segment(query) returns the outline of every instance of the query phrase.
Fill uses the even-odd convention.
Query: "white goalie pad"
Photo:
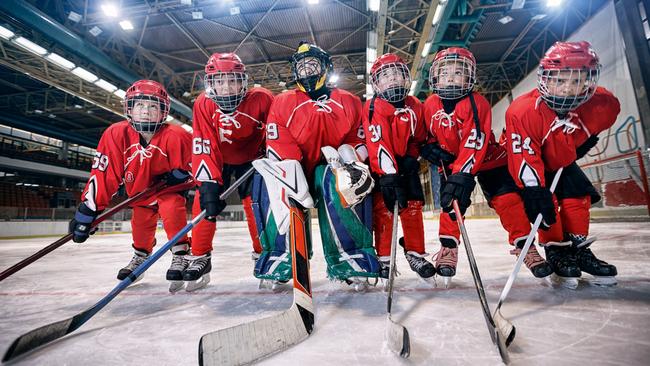
[[[307,181],[300,163],[296,160],[291,160],[275,161],[266,158],[253,161],[252,165],[263,178],[268,192],[271,210],[275,218],[279,234],[287,234],[290,222],[289,217],[289,198],[291,198],[306,208],[314,208],[314,202],[309,192]]]
[[[339,194],[342,203],[344,207],[350,207],[360,202],[365,196],[371,192],[374,186],[374,181],[371,176],[368,166],[358,161],[354,148],[347,144],[339,147],[338,151],[330,146],[323,147],[321,150],[332,170],[336,178],[336,189]]]

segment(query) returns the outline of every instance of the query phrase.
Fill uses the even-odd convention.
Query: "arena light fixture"
[[[91,83],[95,82],[98,78],[96,75],[89,71],[81,67],[77,67],[71,71],[72,73],[73,74],[77,76],[83,80],[88,82]]]
[[[70,11],[68,17],[68,19],[76,23],[77,23],[82,20],[82,15],[73,11]]]
[[[46,49],[27,39],[23,37],[19,37],[14,39],[11,41],[18,45],[27,50],[40,56],[43,56],[48,53]]]
[[[421,52],[421,57],[427,57],[431,48],[432,44],[431,42],[426,42],[423,47],[422,54]]]
[[[547,0],[546,3],[547,6],[550,7],[557,7],[561,5],[562,4],[562,0]]]
[[[14,37],[15,33],[9,29],[2,26],[0,26],[0,37],[4,38],[4,39],[8,40]]]
[[[313,5],[318,4],[319,2],[319,0],[307,0],[308,4]]]
[[[261,86],[261,84],[255,83],[253,86],[256,88],[260,88]]]
[[[116,17],[119,15],[119,11],[116,5],[112,3],[108,2],[101,5],[101,8],[105,15],[109,17]]]
[[[279,80],[278,85],[282,87],[286,86],[286,82],[282,81],[280,81]]]
[[[203,15],[202,11],[198,10],[199,11],[192,11],[192,18],[195,20],[199,20],[203,19]]]
[[[234,6],[229,9],[231,17],[232,16],[237,15],[241,13],[240,7],[238,6]]]
[[[504,25],[509,23],[515,19],[508,15],[507,15],[498,19],[499,22]]]
[[[439,23],[440,20],[444,12],[444,10],[446,6],[446,1],[440,1],[437,6],[432,22],[433,27],[434,26]]]
[[[102,79],[100,79],[94,83],[97,86],[111,93],[112,93],[118,89],[116,86]]]
[[[192,0],[180,0],[180,3],[183,5],[187,5],[191,6],[192,4]]]
[[[123,90],[121,89],[119,89],[115,91],[112,93],[121,99],[124,99],[126,95],[126,92]]]
[[[533,15],[532,20],[537,20],[535,21],[540,20],[546,18],[547,14],[538,14],[534,16]]]
[[[89,30],[89,33],[94,36],[96,37],[103,32],[102,29],[96,26],[95,26]]]
[[[409,95],[412,96],[415,94],[416,89],[418,81],[417,80],[413,80],[411,84],[411,86],[409,91]]]
[[[334,73],[330,76],[329,81],[332,83],[337,83],[339,79],[339,75]]]
[[[371,11],[378,12],[380,7],[380,0],[368,0],[368,9]]]
[[[122,29],[127,31],[132,30],[134,29],[133,24],[128,20],[123,20],[119,22],[119,24]]]
[[[69,71],[75,68],[75,64],[72,62],[57,54],[53,52],[49,54],[45,57],[48,61],[49,61],[60,67]]]
[[[377,56],[377,50],[374,48],[368,47],[366,51],[367,61],[367,62],[372,63],[376,60]]]

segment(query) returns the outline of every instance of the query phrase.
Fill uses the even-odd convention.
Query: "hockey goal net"
[[[650,215],[650,195],[647,171],[650,162],[647,155],[638,150],[632,152],[588,162],[580,165],[582,169],[602,197],[601,201],[592,206],[592,215]]]

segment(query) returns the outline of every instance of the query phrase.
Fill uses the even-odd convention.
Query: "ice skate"
[[[549,263],[540,255],[536,248],[532,243],[524,258],[524,263],[526,266],[536,278],[543,278],[548,276],[553,273],[553,269]],[[510,254],[514,255],[518,258],[521,254],[524,243],[524,241],[520,241],[515,248],[510,251]]]
[[[432,263],[426,260],[427,253],[421,254],[414,251],[407,251],[405,248],[404,238],[400,238],[399,243],[404,249],[404,253],[407,260],[412,271],[413,271],[417,274],[419,278],[426,282],[435,284],[434,277],[436,273],[435,268]]]
[[[189,244],[185,242],[177,244],[171,248],[172,256],[172,262],[166,274],[166,279],[170,282],[169,291],[172,293],[179,291],[184,288],[183,274],[190,262],[184,257],[188,254]]]
[[[581,275],[581,271],[578,265],[570,243],[566,242],[567,243],[556,243],[548,244],[545,247],[547,261],[552,268],[554,273],[550,277],[551,283],[554,285],[558,285],[570,289],[576,289],[578,285],[578,280]]]
[[[187,282],[186,289],[187,292],[191,292],[205,287],[210,281],[211,261],[211,253],[198,256],[192,256],[188,257],[189,261],[189,264],[183,275],[183,280]]]
[[[129,277],[134,270],[143,263],[144,263],[149,256],[147,252],[135,249],[134,251],[134,255],[129,263],[124,267],[119,270],[117,277],[117,279],[121,281]],[[144,277],[144,273],[138,277],[133,280],[132,285],[139,281]]]
[[[617,284],[616,276],[617,274],[617,269],[615,266],[608,263],[597,258],[588,247],[583,247],[576,250],[577,264],[581,270],[590,275],[583,277],[588,283],[599,286],[613,286]]]
[[[452,248],[441,246],[439,252],[435,254],[436,258],[435,262],[436,262],[435,268],[437,273],[443,280],[443,285],[445,288],[449,288],[451,284],[451,280],[454,275],[455,277],[458,257],[458,248],[456,247]]]
[[[275,292],[279,292],[287,288],[289,288],[285,285],[290,281],[284,281],[265,279],[260,279],[260,282],[258,286],[258,289],[262,290],[263,289],[268,289]]]

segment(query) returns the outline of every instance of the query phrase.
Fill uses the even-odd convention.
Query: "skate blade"
[[[186,292],[192,292],[203,288],[207,286],[210,281],[210,277],[209,273],[205,273],[200,279],[193,281],[187,281]]]
[[[258,289],[262,290],[264,289],[268,289],[274,292],[280,292],[287,288],[286,284],[289,282],[285,283],[275,280],[261,279],[259,285],[258,284]]]
[[[617,280],[615,276],[595,276],[588,274],[584,276],[583,275],[582,279],[589,284],[592,285],[604,287],[609,287],[618,285],[617,284]]]
[[[551,282],[554,286],[560,286],[569,289],[573,290],[577,289],[579,282],[577,277],[562,277],[554,273],[549,277],[549,278]]]
[[[439,276],[442,280],[442,285],[445,289],[449,289],[452,285],[452,278],[454,277],[446,276]],[[436,285],[437,288],[437,281],[433,280]]]
[[[174,293],[179,291],[183,289],[185,285],[184,281],[180,280],[182,281],[168,281],[170,282],[169,291],[170,293]]]
[[[435,278],[436,277],[434,274],[433,276],[426,278],[418,276],[418,277],[420,280],[422,282],[426,284],[435,287],[433,288],[437,287],[437,282]]]

